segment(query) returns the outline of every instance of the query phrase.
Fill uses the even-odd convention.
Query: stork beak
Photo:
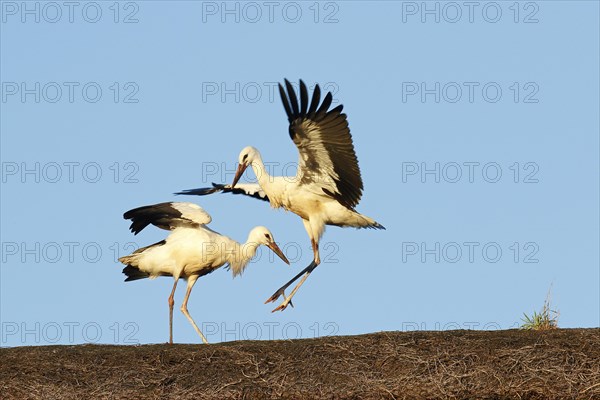
[[[289,265],[290,263],[281,250],[274,241],[266,245],[287,264]]]
[[[238,165],[234,179],[231,185],[231,188],[234,188],[237,183],[241,177],[248,166],[247,162],[242,164],[238,164]]]

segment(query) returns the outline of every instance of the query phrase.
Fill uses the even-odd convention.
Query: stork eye
[[[243,157],[243,161],[245,161],[247,159],[248,155],[249,154],[245,154]]]
[[[270,235],[265,233],[266,234],[264,234],[267,239],[270,239]]]

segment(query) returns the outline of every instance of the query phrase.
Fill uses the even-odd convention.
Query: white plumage
[[[289,81],[285,80],[286,90],[279,84],[279,90],[289,123],[289,133],[299,152],[299,162],[296,176],[286,177],[272,177],[267,171],[259,151],[251,146],[245,147],[239,154],[237,172],[231,185],[223,185],[213,184],[212,188],[193,189],[184,191],[176,194],[206,195],[220,191],[246,195],[269,201],[272,207],[288,210],[300,216],[311,241],[314,254],[314,259],[312,263],[272,295],[266,302],[274,301],[282,295],[286,298],[274,311],[285,309],[298,289],[320,262],[318,243],[327,225],[345,227],[386,229],[373,219],[359,213],[355,209],[362,195],[363,184],[346,116],[342,111],[342,104],[329,110],[332,100],[332,93],[328,93],[321,104],[320,99],[320,89],[317,84],[309,103],[307,86],[300,80],[300,103],[297,98],[293,88]],[[238,184],[238,181],[249,165],[253,169],[258,181],[258,189],[255,184]],[[302,279],[295,287],[287,298],[283,291],[304,274]]]
[[[137,250],[128,256],[122,257],[118,260],[127,266],[122,270],[127,277],[126,281],[163,276],[172,276],[175,281],[169,300],[169,311],[170,343],[172,343],[172,320],[175,288],[179,279],[187,280],[187,291],[181,309],[202,339],[206,343],[206,339],[187,311],[187,302],[192,289],[198,278],[214,271],[224,265],[228,265],[234,277],[241,274],[255,254],[259,245],[266,245],[287,263],[290,264],[275,242],[272,234],[267,228],[260,226],[251,229],[246,242],[242,244],[228,237],[215,232],[206,226],[212,220],[209,214],[195,203],[161,203],[155,205],[136,208],[125,213],[123,218],[132,220],[130,229],[135,235],[150,224],[172,231],[165,240]]]

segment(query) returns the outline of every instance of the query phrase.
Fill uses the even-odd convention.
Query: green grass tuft
[[[523,324],[521,325],[521,329],[543,331],[545,330],[558,329],[558,318],[559,314],[558,311],[551,309],[550,302],[550,291],[549,291],[542,309],[539,313],[534,311],[532,315],[530,316],[524,313],[524,318],[522,318]]]

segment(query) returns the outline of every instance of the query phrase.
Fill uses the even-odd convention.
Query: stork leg
[[[188,311],[187,306],[188,300],[192,289],[195,283],[199,276],[191,276],[188,280],[188,284],[186,292],[181,308],[182,313],[185,315],[203,341],[203,343],[208,344],[208,342],[206,338],[194,321]]]
[[[292,299],[293,297],[315,268],[319,265],[320,261],[318,246],[318,243],[313,239],[311,239],[314,255],[314,260],[303,270],[283,286],[274,293],[265,303],[272,302],[276,301],[280,296],[284,295],[284,301],[276,308],[272,312],[278,311],[282,311],[287,308],[288,305],[292,305],[293,308]],[[284,291],[302,275],[304,275],[298,284],[293,289],[289,296],[285,296]]]
[[[312,261],[310,265],[304,269],[293,278],[275,292],[269,299],[265,301],[265,304],[270,302],[274,302],[276,300],[281,296],[285,296],[285,290],[293,283],[302,276],[309,271],[312,271],[316,266],[314,261]]]
[[[174,294],[177,286],[178,280],[176,277],[173,287],[172,291],[168,299],[169,309],[169,344],[173,344],[173,316],[174,298]]]

